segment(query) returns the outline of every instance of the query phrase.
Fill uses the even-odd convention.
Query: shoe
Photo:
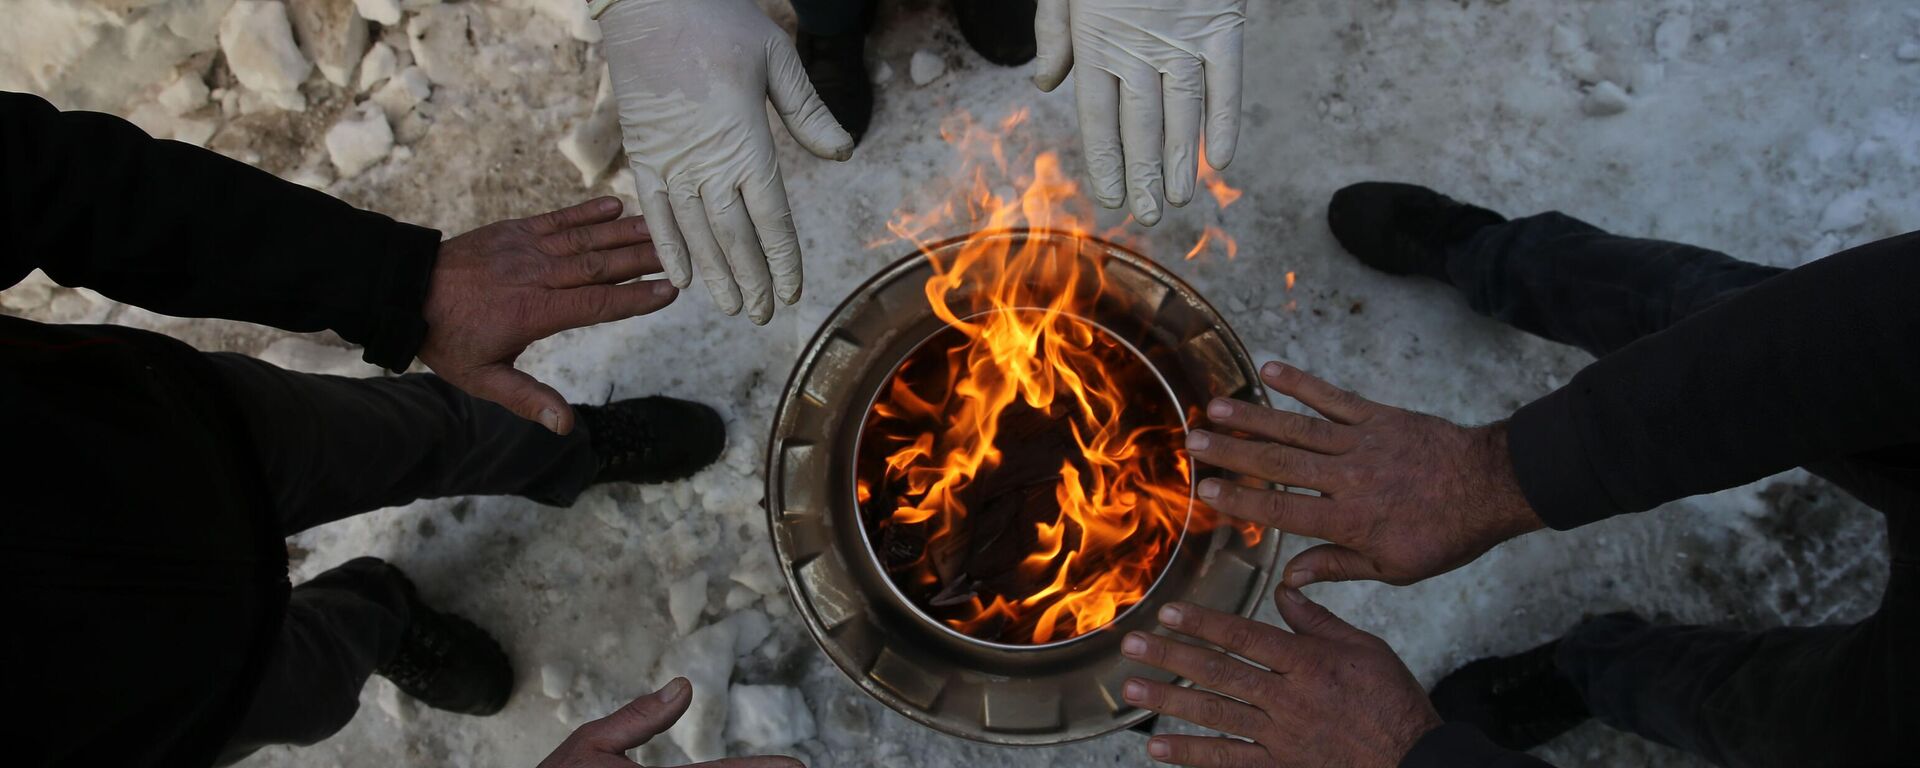
[[[873,88],[865,63],[865,32],[858,32],[829,36],[812,35],[803,31],[797,35],[796,44],[799,57],[816,91],[835,119],[859,143],[870,124],[873,107]]]
[[[1467,664],[1439,681],[1430,692],[1432,703],[1445,721],[1471,723],[1499,746],[1524,752],[1574,728],[1591,717],[1578,690],[1558,669],[1553,659],[1559,643],[1555,641],[1514,656],[1485,658]]]
[[[1003,66],[1018,66],[1031,60],[1037,55],[1033,24],[1037,8],[1036,0],[952,0],[952,9],[963,36],[972,48],[990,62]]]
[[[412,582],[397,568],[381,562],[390,571],[410,605],[409,622],[400,648],[394,657],[376,669],[374,673],[391,680],[400,691],[435,709],[473,715],[491,715],[501,711],[513,691],[514,677],[508,658],[497,641],[482,629],[460,616],[435,610],[421,601]]]
[[[725,445],[725,425],[718,412],[702,404],[665,397],[657,396],[617,401],[603,406],[574,405],[581,422],[588,428],[592,449],[599,461],[598,470],[593,482],[663,483],[687,478],[720,458]]]
[[[1506,222],[1506,218],[1490,210],[1462,203],[1432,190],[1415,185],[1385,182],[1362,182],[1341,189],[1334,194],[1328,208],[1328,225],[1344,249],[1372,268],[1394,275],[1422,275],[1449,283],[1446,266],[1449,248],[1487,226]]]

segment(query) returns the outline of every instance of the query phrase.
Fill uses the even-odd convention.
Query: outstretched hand
[[[1123,640],[1124,655],[1191,680],[1204,691],[1136,678],[1127,681],[1122,694],[1133,705],[1246,739],[1183,735],[1157,735],[1148,742],[1149,756],[1163,763],[1214,768],[1246,766],[1344,766],[1349,768],[1396,767],[1422,736],[1442,722],[1419,683],[1385,642],[1348,624],[1295,589],[1282,586],[1275,599],[1280,613],[1294,632],[1191,604],[1175,603],[1163,607],[1158,617],[1169,629],[1220,646],[1224,652],[1136,631]]]
[[[582,725],[539,764],[538,768],[615,768],[635,766],[625,753],[646,743],[669,728],[685,713],[691,702],[692,686],[685,678],[676,678],[657,692],[640,697],[605,717]],[[684,767],[689,768],[805,768],[795,759],[777,756],[722,759]]]
[[[496,403],[561,435],[572,431],[573,411],[558,391],[514,367],[515,359],[532,343],[562,331],[651,313],[670,304],[679,292],[664,280],[634,281],[661,269],[642,218],[619,218],[622,207],[619,199],[607,197],[528,218],[495,222],[443,242],[422,312],[429,328],[417,357],[443,379],[472,395]]]
[[[1331,542],[1298,554],[1285,567],[1285,583],[1295,588],[1316,582],[1370,579],[1402,586],[1458,568],[1505,540],[1544,527],[1520,491],[1507,450],[1505,423],[1478,428],[1461,427],[1436,417],[1375,403],[1278,362],[1269,362],[1260,371],[1265,384],[1326,416],[1320,419],[1228,399],[1210,402],[1208,416],[1216,431],[1191,431],[1187,447],[1195,460],[1276,483],[1318,491],[1320,496],[1240,486],[1213,478],[1200,482],[1197,491],[1205,502],[1223,514]]]

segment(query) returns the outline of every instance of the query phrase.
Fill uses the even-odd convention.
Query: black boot
[[[512,693],[514,681],[511,665],[496,639],[463,617],[435,610],[421,601],[414,586],[399,569],[381,562],[391,572],[388,577],[396,580],[409,604],[409,623],[397,654],[374,671],[394,683],[400,690],[431,708],[473,715],[491,715],[501,710]]]
[[[1559,643],[1555,641],[1514,656],[1485,658],[1467,664],[1439,681],[1430,692],[1432,704],[1447,722],[1464,722],[1475,726],[1496,743],[1508,749],[1527,750],[1544,743],[1584,722],[1591,717],[1578,690],[1557,668],[1553,659]]]
[[[657,396],[617,401],[604,406],[574,405],[581,422],[589,429],[590,443],[600,463],[594,482],[662,483],[686,478],[720,458],[725,445],[725,424],[718,413],[706,405],[671,398]]]
[[[1032,60],[1037,53],[1033,26],[1036,13],[1036,0],[951,0],[957,23],[968,44],[990,62],[1003,66],[1017,66]]]
[[[1328,224],[1341,246],[1371,268],[1395,275],[1425,275],[1448,283],[1446,264],[1449,248],[1486,226],[1505,222],[1506,218],[1490,210],[1462,203],[1432,190],[1415,185],[1385,182],[1362,182],[1336,191],[1328,208]]]
[[[865,31],[829,36],[818,36],[802,31],[797,34],[796,46],[801,61],[816,91],[835,119],[858,142],[869,127],[873,106],[873,90],[864,59]]]

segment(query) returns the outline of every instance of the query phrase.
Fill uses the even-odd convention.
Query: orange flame
[[[900,541],[906,562],[887,565],[897,584],[920,595],[951,628],[983,639],[1040,644],[1096,631],[1142,599],[1165,567],[1184,532],[1211,530],[1212,514],[1190,504],[1190,466],[1183,445],[1184,420],[1170,401],[1157,406],[1145,385],[1152,377],[1139,354],[1087,320],[1107,285],[1102,261],[1083,248],[1092,209],[1052,152],[1014,153],[1007,144],[1027,117],[1023,110],[987,127],[961,114],[942,122],[941,135],[961,156],[961,190],[921,213],[901,212],[887,225],[895,236],[919,245],[935,269],[924,288],[931,308],[957,336],[934,356],[911,358],[896,371],[867,425],[863,445],[877,445],[884,454],[864,464],[856,491],[884,541]],[[1051,486],[1050,505],[1022,496],[1041,510],[1040,520],[1017,518],[1003,535],[1020,546],[996,573],[970,573],[980,558],[973,525],[996,510],[988,501],[997,471],[1035,475]],[[956,225],[987,232],[1024,227],[1065,235],[1068,245],[1041,238],[981,237],[969,241],[950,259],[937,256],[923,236]],[[1001,440],[1011,414],[1028,414],[1045,429],[1065,430],[1057,468],[1037,464],[1024,432]],[[1231,257],[1235,245],[1216,227],[1208,227],[1187,258],[1222,237]],[[1240,194],[1203,171],[1217,200],[1226,206]]]

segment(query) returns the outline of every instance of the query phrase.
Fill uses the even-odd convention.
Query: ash
[[[1614,230],[1711,246],[1743,258],[1787,267],[1912,227],[1920,191],[1920,12],[1894,0],[1740,3],[1729,0],[1533,3],[1255,2],[1249,35],[1243,144],[1225,178],[1248,194],[1225,212],[1201,203],[1173,212],[1145,237],[1149,251],[1220,307],[1257,360],[1281,358],[1379,400],[1473,423],[1496,419],[1567,380],[1587,358],[1476,317],[1445,288],[1370,273],[1339,251],[1323,223],[1325,200],[1339,185],[1371,178],[1417,181],[1515,215],[1558,207]],[[296,581],[362,553],[406,566],[429,599],[470,616],[499,636],[519,670],[519,690],[503,714],[482,720],[418,708],[376,677],[351,725],[317,747],[262,750],[249,766],[324,766],[384,763],[531,767],[574,727],[681,671],[700,686],[689,718],[639,756],[669,764],[714,752],[788,751],[811,765],[1148,765],[1140,735],[1125,733],[1058,749],[1006,750],[963,743],[908,723],[846,683],[804,634],[772,561],[760,500],[767,421],[796,352],[842,295],[907,248],[873,247],[894,204],[940,178],[950,159],[933,121],[957,107],[987,119],[1029,105],[1028,130],[1080,172],[1071,94],[1039,95],[1023,69],[992,68],[965,48],[938,3],[884,2],[870,56],[880,84],[874,126],[850,163],[816,161],[780,134],[782,160],[808,260],[806,297],[763,329],[720,314],[694,294],[657,316],[563,334],[533,347],[521,364],[580,403],[656,392],[712,402],[730,417],[725,460],[689,482],[595,492],[564,512],[513,499],[438,500],[342,522],[290,540]],[[227,0],[14,0],[0,32],[0,87],[40,92],[62,106],[128,114],[153,133],[199,144],[375,210],[452,233],[613,191],[632,199],[627,175],[600,173],[594,158],[612,157],[592,116],[601,70],[579,0],[364,0],[359,8],[405,16],[356,43],[323,13],[303,23],[327,55],[291,91],[275,84],[290,73],[272,13],[252,12],[230,32],[237,55],[219,54]],[[1884,567],[1879,516],[1800,471],[1565,534],[1525,536],[1459,571],[1408,589],[1365,584],[1316,586],[1315,599],[1391,642],[1425,683],[1475,656],[1518,651],[1553,637],[1586,614],[1629,607],[1682,620],[1756,626],[1858,619],[1876,604]],[[150,314],[35,277],[0,294],[5,312],[52,322],[113,322],[160,330],[203,348],[251,353],[300,370],[377,376],[337,339]],[[1590,723],[1540,750],[1561,765],[1695,765],[1688,757]],[[1239,238],[1239,258],[1178,260],[1209,223]]]

